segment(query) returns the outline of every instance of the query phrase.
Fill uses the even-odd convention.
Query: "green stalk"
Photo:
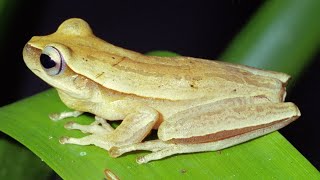
[[[314,0],[298,1],[300,0],[274,0],[272,1],[267,1],[244,29],[234,40],[223,54],[221,58],[229,62],[235,63],[239,63],[265,69],[285,72],[291,75],[294,81],[310,62],[314,54],[319,50],[320,36],[320,23],[319,19],[320,15],[320,1]]]

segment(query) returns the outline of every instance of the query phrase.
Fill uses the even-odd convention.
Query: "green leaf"
[[[172,52],[168,51],[164,51],[158,50],[157,51],[153,51],[146,53],[146,55],[153,56],[161,56],[170,57],[179,56],[179,54]]]
[[[0,139],[0,157],[1,161],[0,170],[0,179],[22,179],[27,180],[48,179],[52,171],[44,162],[42,162],[40,158],[36,156],[29,150],[19,144],[7,141],[6,139]]]
[[[36,154],[64,179],[97,179],[101,180],[104,176],[104,170],[108,169],[121,179],[137,179],[182,178],[187,179],[215,177],[246,178],[254,176],[258,178],[266,178],[276,177],[280,178],[297,177],[312,179],[319,177],[316,169],[288,142],[277,132],[271,134],[240,145],[217,152],[197,153],[173,156],[162,160],[156,161],[143,165],[139,165],[135,162],[135,158],[146,152],[133,152],[115,159],[109,157],[106,151],[94,146],[62,145],[57,141],[63,135],[79,137],[84,135],[80,132],[76,131],[69,131],[63,128],[64,124],[74,118],[57,122],[49,121],[48,114],[52,112],[69,110],[60,100],[55,90],[52,89],[10,105],[0,108],[0,130],[18,140]],[[89,115],[84,115],[75,119],[78,123],[88,124],[93,121],[93,117]]]

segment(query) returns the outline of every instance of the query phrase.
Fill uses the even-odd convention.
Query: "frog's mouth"
[[[39,58],[42,50],[38,48],[37,48],[32,45],[28,43],[24,46],[23,51],[23,57],[24,61],[28,68],[38,76],[43,73],[43,71],[41,67],[40,67],[38,62],[37,61]]]

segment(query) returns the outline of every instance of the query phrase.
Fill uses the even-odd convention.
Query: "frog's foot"
[[[93,145],[97,146],[106,150],[108,150],[114,145],[105,140],[105,137],[98,134],[94,134],[80,138],[76,138],[68,137],[65,136],[60,138],[59,141],[62,144],[70,144],[85,145],[89,145],[93,144]]]
[[[57,113],[53,113],[49,114],[49,118],[54,121],[62,120],[62,119],[70,117],[77,117],[81,115],[82,114],[84,113],[80,111],[72,111],[70,112],[65,112]]]
[[[114,130],[105,119],[96,116],[95,119],[95,121],[89,125],[83,125],[73,122],[73,121],[66,123],[64,127],[67,129],[78,130],[82,131],[84,133],[89,133],[93,134],[106,135],[110,133]]]
[[[173,146],[175,144],[172,144],[166,143],[160,140],[154,140],[150,141],[146,141],[142,143],[137,143],[123,146],[117,147],[116,146],[111,148],[109,152],[110,156],[116,158],[114,157],[118,157],[125,153],[138,150],[145,150],[149,151],[156,152],[169,147]]]
[[[198,152],[210,151],[215,150],[215,147],[211,146],[210,147],[210,143],[206,143],[199,145],[200,144],[196,144],[188,145],[180,144],[174,145],[176,144],[171,144],[171,146],[169,146],[158,151],[154,152],[151,153],[144,156],[141,156],[136,159],[136,162],[139,164],[147,163],[150,161],[162,159],[169,156],[177,154],[191,153]]]
[[[152,153],[142,156],[138,157],[135,161],[139,164],[147,163],[150,161],[157,160],[176,154],[188,153],[197,152],[211,151],[221,149],[225,147],[220,144],[221,143],[213,143],[191,144],[176,144],[160,141],[162,140],[155,140],[151,141],[146,141],[146,142],[129,145],[122,146],[118,147],[111,147],[109,151],[110,156],[113,157],[117,157],[127,152],[139,150],[143,150],[152,151]]]
[[[137,163],[140,164],[149,162],[149,161],[161,159],[168,156],[175,154],[181,153],[185,153],[185,149],[184,149],[180,147],[185,147],[187,146],[183,146],[165,142],[160,140],[151,140],[153,141],[148,141],[141,143],[139,143],[128,145],[117,147],[111,147],[109,151],[109,155],[112,157],[117,157],[127,152],[129,152],[139,150],[143,150],[152,151],[152,153],[137,158]]]

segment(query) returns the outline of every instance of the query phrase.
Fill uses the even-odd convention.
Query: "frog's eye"
[[[49,75],[53,76],[62,73],[65,68],[65,62],[63,57],[59,50],[52,46],[46,46],[43,50],[40,56],[40,61],[43,68],[46,72]]]

